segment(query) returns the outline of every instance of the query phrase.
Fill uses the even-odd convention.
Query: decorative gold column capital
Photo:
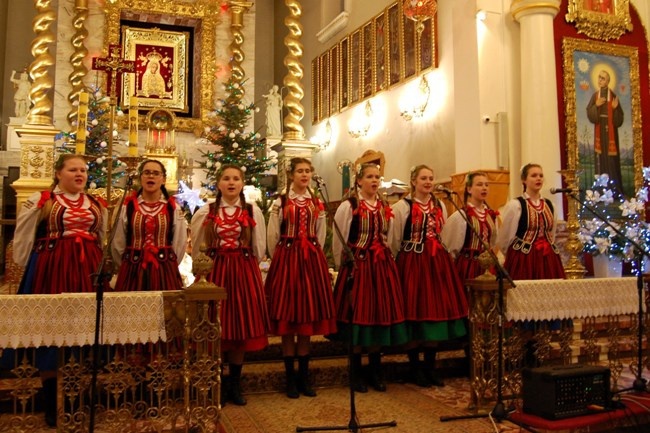
[[[11,185],[17,193],[17,205],[19,208],[26,199],[33,193],[49,188],[53,180],[54,152],[54,138],[60,131],[52,126],[28,125],[23,125],[23,127],[17,128],[15,132],[19,135],[21,145],[20,178]]]
[[[549,14],[555,17],[560,11],[561,0],[514,0],[511,6],[511,12],[515,20],[519,21],[524,16],[535,14]]]
[[[235,27],[235,26],[239,27],[243,27],[243,16],[253,4],[252,2],[239,1],[235,0],[230,0],[229,5],[232,10],[232,19],[231,26]]]

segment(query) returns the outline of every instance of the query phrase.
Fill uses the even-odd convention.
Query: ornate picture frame
[[[605,41],[618,38],[626,32],[632,30],[629,0],[568,0],[568,12],[566,15],[567,22],[574,22],[578,32],[586,35],[591,38],[598,39]]]
[[[201,133],[203,122],[208,121],[208,116],[214,107],[214,92],[213,83],[216,65],[215,41],[216,27],[221,16],[218,2],[197,1],[189,2],[152,2],[148,0],[116,0],[105,3],[105,47],[114,44],[121,44],[122,25],[127,24],[132,27],[136,27],[142,22],[141,28],[153,27],[155,23],[165,22],[168,27],[191,28],[196,35],[187,54],[187,62],[186,71],[191,72],[191,79],[187,76],[188,113],[177,111],[174,128],[178,131]],[[168,108],[159,97],[160,105],[155,105],[152,98],[146,98],[142,103],[139,124],[144,126],[146,118],[146,110],[157,107]]]
[[[582,39],[564,38],[563,43],[564,90],[566,123],[567,167],[579,171],[578,186],[583,191],[592,187],[595,174],[599,174],[599,167],[620,167],[622,191],[627,197],[633,197],[636,189],[642,185],[642,136],[640,92],[639,59],[638,48]],[[608,173],[614,182],[617,175]]]
[[[311,90],[312,100],[312,124],[318,123],[320,120],[320,100],[321,96],[320,81],[320,72],[319,65],[320,57],[317,57],[312,60],[311,65]]]
[[[131,96],[138,96],[138,107],[146,109],[155,108],[166,108],[183,113],[189,113],[188,98],[188,54],[191,36],[188,32],[167,31],[156,28],[137,28],[123,25],[122,30],[123,54],[125,59],[136,61],[136,74],[124,74],[122,89],[122,101],[128,101]]]
[[[374,34],[373,21],[368,21],[362,28],[361,35],[362,33],[362,57],[361,61],[362,77],[362,98],[366,99],[374,93],[374,49],[375,51],[374,42]]]

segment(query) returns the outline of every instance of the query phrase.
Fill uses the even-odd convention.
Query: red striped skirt
[[[554,251],[550,243],[545,239],[539,239],[533,243],[531,249],[527,255],[510,247],[507,252],[504,268],[507,270],[513,280],[559,279],[564,279],[566,278],[560,255]]]
[[[438,243],[426,242],[421,253],[413,251],[400,251],[397,258],[397,262],[404,296],[406,321],[439,321],[463,318],[468,316],[468,304],[466,295],[452,258],[446,250]]]
[[[27,294],[51,294],[89,292],[95,291],[91,274],[97,273],[102,257],[102,252],[96,240],[73,236],[54,239],[41,239],[36,241],[22,280],[18,293]]]
[[[276,248],[266,281],[265,288],[269,309],[271,332],[276,335],[301,335],[306,336],[332,334],[336,332],[336,322],[331,280],[325,256],[317,241],[305,239],[285,239],[280,240]]]
[[[337,313],[337,320],[349,324],[350,302],[351,298],[353,309],[352,323],[358,325],[379,325],[386,326],[404,322],[404,302],[397,267],[388,248],[384,247],[377,251],[369,249],[357,251],[355,255],[356,270],[349,266],[342,267],[339,273],[334,291],[334,296]]]
[[[179,272],[177,258],[171,247],[161,247],[155,254],[143,253],[143,250],[127,247],[123,255],[115,287],[115,291],[152,291],[179,290],[183,288],[182,278]]]
[[[238,248],[218,249],[211,248],[207,253],[215,259],[213,268],[206,278],[217,285],[226,288],[227,298],[221,302],[221,310],[220,314],[222,333],[221,347],[224,352],[231,350],[256,351],[265,348],[268,344],[268,338],[269,322],[265,295],[261,275],[257,261],[251,250]],[[212,320],[216,319],[212,311]]]

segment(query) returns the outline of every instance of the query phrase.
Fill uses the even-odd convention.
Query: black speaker
[[[559,366],[524,369],[522,373],[523,385],[523,412],[551,420],[555,420],[593,413],[593,406],[607,407],[610,399],[610,369],[601,366],[579,365],[571,365],[569,366]]]

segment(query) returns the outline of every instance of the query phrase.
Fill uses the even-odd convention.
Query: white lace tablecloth
[[[637,281],[635,277],[627,278],[596,278],[573,280],[529,280],[515,281],[516,287],[507,291],[506,316],[508,320],[538,320],[569,319],[634,313],[638,311],[638,300]]]
[[[0,348],[38,347],[43,346],[79,346],[93,344],[94,340],[96,309],[96,297],[94,293],[82,294],[36,295],[0,295]],[[120,292],[118,293],[106,293],[104,297],[100,342],[104,344],[122,344],[166,341],[163,298],[162,292]]]

